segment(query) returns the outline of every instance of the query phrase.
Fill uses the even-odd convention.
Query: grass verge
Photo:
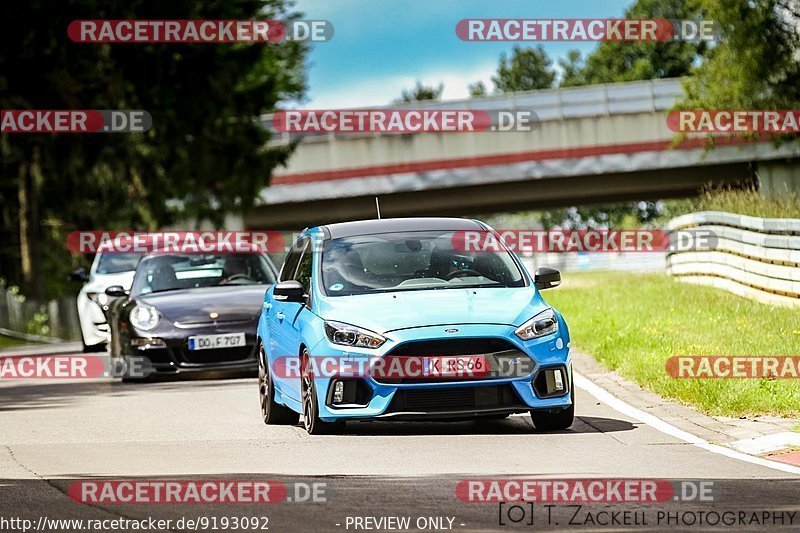
[[[744,299],[718,289],[679,282],[664,274],[604,273],[565,273],[563,287],[545,292],[544,297],[563,314],[569,326],[573,346],[592,355],[606,367],[658,394],[696,407],[709,414],[731,416],[770,414],[789,417],[800,417],[800,379],[677,379],[668,376],[665,370],[666,360],[675,355],[762,355],[787,356],[800,354],[800,310],[773,307]]]
[[[10,348],[29,343],[26,341],[10,337],[4,335],[0,335],[0,349],[6,348]]]

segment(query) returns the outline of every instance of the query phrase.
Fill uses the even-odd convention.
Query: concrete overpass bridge
[[[690,139],[677,146],[664,118],[681,94],[680,80],[669,79],[520,93],[477,99],[413,105],[415,109],[471,109],[494,110],[534,109],[539,118],[539,126],[530,132],[438,133],[401,134],[320,134],[303,137],[287,164],[274,175],[271,186],[261,192],[258,207],[244,218],[245,228],[293,228],[323,222],[375,217],[374,196],[380,196],[383,216],[456,215],[541,208],[632,199],[654,199],[694,195],[705,184],[743,184],[758,181],[766,192],[800,187],[800,150],[794,146],[775,147],[767,142],[720,142],[714,150],[705,150],[704,139]],[[282,133],[271,142],[284,145],[294,139]],[[264,117],[267,128],[271,117]]]

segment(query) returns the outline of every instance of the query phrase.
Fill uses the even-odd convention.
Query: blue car
[[[561,284],[559,271],[540,266],[533,279],[516,256],[503,246],[477,248],[466,236],[492,236],[492,229],[480,221],[456,218],[397,218],[337,223],[304,230],[286,257],[278,282],[266,292],[257,331],[261,414],[265,424],[296,424],[299,413],[309,435],[341,430],[347,420],[456,420],[474,418],[504,418],[515,413],[529,413],[538,431],[568,429],[574,418],[574,396],[568,328],[562,316],[542,299],[540,291]]]

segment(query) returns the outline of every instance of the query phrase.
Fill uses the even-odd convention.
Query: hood
[[[210,322],[210,313],[215,312],[219,314],[217,321],[231,321],[248,320],[257,317],[261,310],[264,294],[269,286],[263,285],[248,285],[246,286],[225,286],[180,290],[153,293],[136,297],[137,301],[156,307],[163,317],[172,322],[195,323]]]
[[[319,313],[323,319],[340,321],[362,327],[383,334],[394,330],[415,327],[457,324],[489,324],[520,325],[549,306],[537,295],[533,286],[522,288],[488,288],[406,291],[361,295],[320,298]]]

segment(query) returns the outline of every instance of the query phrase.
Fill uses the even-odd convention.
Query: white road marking
[[[699,437],[678,428],[617,398],[601,387],[575,372],[574,377],[574,382],[576,386],[584,390],[600,401],[619,412],[648,425],[661,432],[711,452],[734,459],[785,472],[800,475],[800,467],[789,465],[752,456],[724,446],[713,444]]]
[[[742,452],[750,454],[759,454],[782,450],[786,449],[793,445],[800,446],[800,433],[788,432],[774,434],[736,441],[729,445]]]

